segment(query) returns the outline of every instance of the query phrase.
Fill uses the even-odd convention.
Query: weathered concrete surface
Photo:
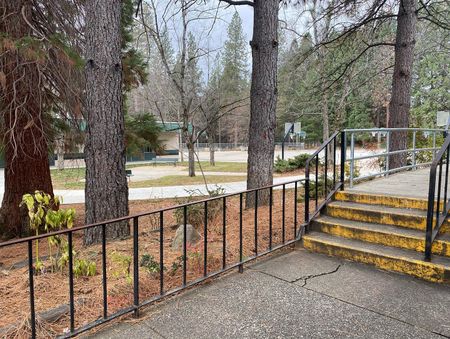
[[[94,338],[288,338],[440,338],[444,335],[450,335],[450,288],[442,285],[427,283],[407,276],[379,271],[371,267],[297,249],[247,267],[244,274],[235,273],[215,280],[209,284],[191,290],[163,303],[149,308],[141,322],[114,324],[98,333],[90,335]]]
[[[353,189],[346,185],[346,190],[352,191],[388,195],[397,196],[401,196],[427,199],[428,195],[429,181],[430,167],[418,169],[419,170],[402,172],[394,174],[384,177],[361,183],[355,182]],[[445,172],[445,167],[444,166],[443,175],[443,179]],[[450,186],[448,191],[450,193]],[[436,196],[437,194],[437,188],[436,190]]]

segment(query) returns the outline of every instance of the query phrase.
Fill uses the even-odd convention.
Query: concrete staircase
[[[350,260],[374,265],[382,269],[404,273],[430,281],[450,284],[450,223],[446,222],[442,227],[441,233],[434,243],[432,249],[433,255],[431,263],[424,261],[426,217],[427,201],[413,198],[395,197],[347,191],[336,192],[335,200],[329,203],[323,213],[312,222],[309,232],[303,236],[303,246],[312,251],[340,257]]]

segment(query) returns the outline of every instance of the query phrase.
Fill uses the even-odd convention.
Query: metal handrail
[[[345,160],[350,163],[349,186],[353,187],[354,181],[358,181],[383,175],[385,176],[403,170],[414,169],[430,164],[428,163],[417,163],[417,154],[421,152],[433,152],[432,157],[435,158],[437,152],[440,148],[436,146],[436,135],[439,133],[445,133],[445,129],[421,128],[370,128],[366,129],[345,129],[344,131],[347,135],[350,134],[350,156]],[[385,150],[381,153],[372,154],[360,156],[355,156],[355,135],[358,133],[378,133],[386,138],[386,145]],[[385,158],[385,169],[365,176],[355,177],[355,161],[362,160],[372,159],[375,158]],[[390,151],[391,132],[413,132],[412,144],[412,148],[401,150]],[[412,153],[412,165],[406,165],[402,167],[391,169],[389,165],[390,157],[397,154],[403,154],[405,153]],[[424,148],[416,148],[416,138],[417,132],[428,132],[432,134],[433,142],[433,146]]]
[[[298,216],[298,190],[305,183],[306,179],[297,179],[253,189],[218,196],[151,211],[82,226],[4,242],[0,243],[0,249],[20,244],[26,244],[28,248],[28,284],[29,288],[31,337],[36,339],[36,321],[34,283],[33,243],[42,239],[60,235],[66,235],[68,252],[69,310],[69,332],[61,335],[65,338],[72,337],[128,313],[134,313],[137,317],[139,309],[147,305],[235,268],[242,272],[244,264],[257,258],[294,243],[300,239],[300,229],[304,226]],[[74,233],[98,227],[101,234],[101,245],[102,249],[101,262],[102,268],[100,272],[102,276],[102,317],[81,327],[75,327],[75,311],[76,307],[74,294]],[[106,234],[109,226],[118,222],[128,222],[133,225],[131,234],[133,253],[132,257],[133,277],[133,304],[113,313],[109,313],[108,299],[106,258],[107,239]],[[140,219],[146,216],[155,216],[159,221],[159,274],[160,286],[158,295],[144,301],[140,301],[139,262],[139,239]],[[183,225],[182,285],[168,290],[164,281],[164,249],[163,244],[166,237],[164,223],[166,213],[178,209],[182,209],[183,215]],[[187,269],[187,246],[186,239],[188,219],[190,211],[189,206],[200,205],[204,212],[203,231],[203,273],[200,278],[193,280],[188,280]],[[208,259],[208,206],[215,201],[222,205],[222,264],[220,269],[210,272],[207,265]],[[239,201],[239,255],[237,261],[231,264],[227,253],[227,203],[231,197],[237,197]],[[243,203],[244,195],[255,193],[254,206],[254,254],[246,258],[243,254],[243,226],[243,215],[244,207]],[[258,244],[259,237],[258,226],[259,221],[258,214],[258,193],[264,190],[269,193],[269,222],[268,233],[269,243],[267,249]],[[272,241],[272,237],[276,234],[273,230],[273,205],[274,196],[273,191],[279,188],[283,190],[281,195],[282,221],[281,225],[276,225],[282,229],[282,239],[278,242]],[[286,220],[287,189],[293,190],[294,195],[293,210],[294,220],[289,226]],[[292,232],[286,232],[292,226]]]
[[[432,246],[435,239],[439,232],[442,225],[448,216],[450,209],[450,205],[447,196],[449,173],[450,151],[450,135],[447,135],[443,145],[440,149],[430,167],[429,186],[426,227],[425,244],[425,260],[430,261],[432,252]],[[441,196],[442,184],[444,184],[444,195],[442,212],[440,212],[441,204]],[[442,168],[445,160],[445,175],[443,183],[442,181]],[[437,193],[437,200],[436,197],[436,178],[438,178]],[[439,173],[437,176],[437,170],[439,167]]]
[[[334,133],[307,159],[305,167],[305,219],[306,231],[312,219],[319,214],[321,210],[325,207],[327,202],[330,201],[334,194],[339,190],[343,190],[345,177],[345,160],[346,152],[345,131],[340,132],[338,131]],[[319,168],[320,156],[323,151],[324,153],[324,191],[323,193],[324,199],[319,205],[319,193],[318,189],[319,183]],[[312,214],[310,211],[310,167],[313,160],[315,164],[315,183],[314,192],[315,208]],[[339,135],[341,135],[340,146],[340,171],[338,179],[337,177],[337,140]],[[328,181],[330,176],[328,172],[329,152],[332,152],[332,185],[329,190]]]

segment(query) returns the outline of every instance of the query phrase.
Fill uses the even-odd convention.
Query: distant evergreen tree
[[[248,88],[248,74],[247,51],[247,45],[242,26],[242,20],[237,12],[235,12],[229,25],[227,31],[227,40],[225,43],[223,57],[223,72],[221,82],[224,96],[233,99],[234,97],[242,95],[242,92]]]
[[[229,25],[227,31],[227,38],[222,56],[222,74],[218,80],[221,96],[221,104],[224,105],[232,103],[249,95],[248,53],[246,38],[243,31],[242,20],[237,12],[235,12]],[[220,124],[221,127],[219,132],[221,136],[220,142],[233,142],[237,144],[238,140],[243,141],[247,136],[249,112],[249,108],[241,108],[240,110],[232,112],[235,115],[239,114],[240,119],[227,115],[222,118]]]

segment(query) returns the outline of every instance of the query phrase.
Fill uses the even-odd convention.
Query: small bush
[[[115,251],[114,250],[111,254],[111,258],[116,267],[113,271],[113,275],[115,278],[119,278],[123,277],[129,285],[130,284],[132,283],[131,270],[132,257],[128,255]]]
[[[96,264],[95,262],[83,259],[76,259],[74,263],[74,265],[73,272],[76,278],[83,276],[87,277],[90,276],[95,276],[96,274]]]
[[[142,255],[141,258],[140,262],[140,266],[146,269],[150,273],[159,273],[160,271],[160,263],[156,261],[152,255],[145,253],[147,254]],[[165,269],[164,266],[163,269]]]
[[[306,165],[306,161],[308,160],[309,156],[309,154],[301,154],[292,158],[287,159],[289,160],[284,160],[282,159],[278,156],[275,162],[274,167],[275,172],[279,173],[283,173],[293,171],[299,169],[304,169]]]
[[[286,160],[281,159],[279,156],[278,156],[275,162],[274,167],[275,172],[279,173],[283,173],[291,171],[295,170],[294,169],[290,167],[289,162]]]
[[[300,154],[300,155],[293,157],[295,158],[288,159],[288,161],[289,165],[298,169],[302,169],[305,168],[306,164],[306,162],[308,159],[310,155],[308,154]]]
[[[191,224],[196,228],[204,224],[204,204],[203,203],[199,204],[192,204],[187,207],[187,224]],[[208,221],[213,220],[220,212],[222,208],[222,201],[219,199],[218,199],[208,202]],[[184,213],[183,208],[179,208],[175,210],[174,214],[178,225],[184,224]],[[208,191],[210,197],[217,197],[225,193],[224,187],[216,186],[216,188]],[[180,203],[186,203],[193,202],[198,191],[194,190],[195,191],[188,191],[189,197],[183,201],[180,201]]]

